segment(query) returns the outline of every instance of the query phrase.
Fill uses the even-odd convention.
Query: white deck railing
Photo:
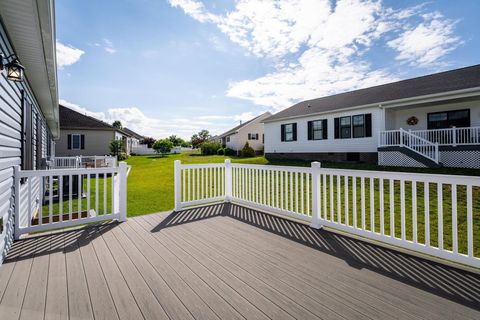
[[[121,221],[126,220],[126,184],[129,167],[122,161],[119,167],[93,168],[38,170],[22,171],[19,167],[15,167],[15,228],[14,237],[18,239],[23,234],[81,225],[93,222],[115,219]]]
[[[476,145],[480,144],[480,127],[467,127],[457,128],[452,128],[443,129],[427,130],[412,130],[411,133],[431,142],[436,143],[442,146],[449,145],[449,146],[466,145]]]
[[[433,161],[438,164],[439,160],[439,148],[438,144],[425,139],[413,133],[413,131],[408,131],[401,129],[397,130],[384,131],[380,132],[379,141],[379,147],[385,147],[394,146],[405,147],[422,156]]]
[[[473,266],[480,268],[480,177],[371,171],[330,169],[320,168],[319,162],[314,162],[311,167],[293,167],[232,164],[228,161],[221,164],[183,165],[179,161],[175,162],[175,209],[180,210],[187,206],[222,201],[228,201],[275,213],[310,225],[315,228],[325,226],[434,256]],[[213,172],[222,173],[216,176]]]
[[[92,168],[117,167],[117,160],[115,156],[72,156],[70,157],[52,157],[49,163],[48,169],[58,169],[81,168]]]

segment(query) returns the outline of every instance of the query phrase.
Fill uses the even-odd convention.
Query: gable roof
[[[242,123],[218,136],[220,138],[225,137],[227,136],[235,133],[240,129],[244,127],[258,119],[272,114],[270,112],[266,112],[262,114],[247,121],[243,123]]]
[[[277,113],[265,120],[265,122],[270,122],[276,120],[338,110],[354,107],[387,102],[397,100],[424,96],[460,90],[480,87],[480,65],[472,66],[439,73],[429,75],[400,81],[372,87],[338,94],[310,100],[305,100]]]
[[[143,140],[144,138],[145,137],[141,135],[125,127],[125,128],[122,129],[122,131],[131,136],[139,140]]]
[[[77,129],[96,130],[100,130],[121,131],[109,124],[97,119],[80,113],[62,105],[59,105],[60,125],[60,129]]]

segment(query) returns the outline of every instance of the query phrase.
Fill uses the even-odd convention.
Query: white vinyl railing
[[[17,240],[23,234],[81,225],[93,222],[115,219],[121,221],[126,221],[126,185],[129,168],[124,161],[118,167],[98,168],[89,169],[81,168],[76,169],[22,170],[17,166],[15,170],[15,230],[14,235]]]
[[[411,131],[411,133],[431,142],[436,143],[442,146],[449,145],[449,146],[466,145],[476,145],[480,144],[480,127],[464,127],[458,128],[454,127],[452,128],[443,129],[427,130],[415,130]]]
[[[415,251],[480,268],[480,177],[354,170],[328,169],[321,168],[319,162],[314,162],[311,167],[293,167],[232,164],[228,160],[222,164],[182,165],[178,160],[175,164],[175,207],[177,211],[187,206],[222,201],[237,203],[277,214],[306,223],[315,228],[324,226]],[[223,172],[216,185],[210,182],[210,170]],[[222,190],[213,196],[204,190],[218,190]],[[192,197],[192,189],[195,196],[194,200],[188,197],[188,191]]]
[[[112,156],[75,156],[71,157],[52,157],[49,162],[49,169],[58,169],[81,168],[92,168],[117,167],[117,161],[116,157]]]
[[[420,155],[424,157],[433,161],[438,164],[439,160],[439,150],[438,143],[434,143],[421,137],[416,135],[411,131],[407,131],[400,128],[399,130],[395,130],[385,131],[380,132],[379,143],[379,147],[398,146],[407,148]]]

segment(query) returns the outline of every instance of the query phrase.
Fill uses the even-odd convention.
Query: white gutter
[[[347,111],[359,109],[375,107],[384,108],[394,108],[423,103],[442,101],[450,99],[466,98],[471,97],[480,96],[480,87],[478,87],[445,92],[421,96],[386,101],[363,105],[337,109],[333,110],[319,112],[280,118],[263,121],[265,123],[270,123],[288,120],[326,114],[335,113],[341,111]]]

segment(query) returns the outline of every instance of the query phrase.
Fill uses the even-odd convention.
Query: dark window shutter
[[[365,114],[365,136],[367,137],[371,137],[372,135],[372,115],[370,114]]]
[[[293,133],[293,141],[297,141],[297,123],[293,123],[292,127]]]
[[[334,121],[334,137],[335,139],[339,139],[340,136],[339,132],[340,134],[340,118],[335,118]]]
[[[322,134],[323,134],[322,138],[324,139],[328,139],[328,121],[329,120],[325,119],[323,120],[322,121]]]
[[[308,132],[307,134],[308,136],[308,140],[312,140],[313,139],[312,134],[313,133],[312,130],[313,125],[312,121],[308,121],[308,127],[307,125],[308,130],[307,128]]]
[[[285,126],[283,123],[281,126],[281,141],[285,141]]]
[[[37,114],[36,125],[37,129],[36,144],[36,164],[37,168],[41,168],[41,164],[43,152],[42,135],[42,125],[39,114],[38,116]]]
[[[33,146],[32,136],[34,133],[32,129],[32,105],[25,100],[24,103],[24,138],[23,169],[26,170],[33,170],[33,151],[32,144]]]
[[[251,134],[249,132],[248,135],[247,139],[250,140],[251,138]]]
[[[72,136],[73,135],[69,134],[67,136],[67,142],[68,146],[67,147],[69,150],[72,149]]]
[[[83,133],[81,136],[81,149],[84,149],[85,147],[85,136]]]

